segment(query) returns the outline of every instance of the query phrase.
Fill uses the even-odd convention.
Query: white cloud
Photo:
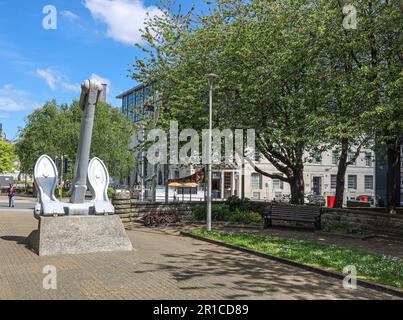
[[[93,18],[99,20],[107,25],[107,36],[119,42],[132,45],[141,42],[141,34],[139,30],[143,28],[147,14],[154,16],[160,13],[159,9],[157,7],[153,6],[146,7],[142,0],[84,0],[85,7],[90,11]]]
[[[109,88],[111,84],[111,81],[108,79],[98,75],[94,73],[92,73],[90,77],[90,80],[97,80],[102,84],[107,84]]]
[[[7,112],[15,111],[19,111],[33,109],[40,106],[36,103],[31,101],[25,97],[27,93],[24,91],[19,90],[15,90],[12,85],[6,83],[0,91],[0,118],[6,118],[11,115]]]
[[[109,93],[111,89],[111,81],[107,78],[105,78],[94,73],[92,73],[90,77],[90,80],[96,80],[100,82],[102,84],[106,84],[107,86],[107,99],[109,94]]]
[[[7,64],[28,66],[32,65],[32,61],[27,57],[23,54],[22,55],[23,50],[12,43],[5,41],[2,39],[0,39],[0,60],[3,60],[7,62]]]
[[[79,16],[73,12],[68,10],[63,10],[61,13],[62,16],[72,21],[79,21],[81,20]]]
[[[45,69],[37,69],[36,71],[36,75],[45,80],[48,86],[53,90],[57,89],[56,88],[57,78],[55,72],[49,68],[50,69],[43,70]]]
[[[5,84],[1,90],[0,88],[0,94],[3,93],[12,94],[21,96],[28,95],[28,92],[21,90],[16,90],[12,84]]]
[[[80,92],[81,88],[79,84],[75,84],[70,82],[67,76],[64,75],[50,68],[46,68],[48,69],[37,69],[36,71],[36,75],[41,78],[44,79],[48,86],[53,90],[60,88],[64,89],[68,91],[76,92]]]
[[[3,90],[7,92],[11,92],[13,90],[13,86],[10,84],[6,84],[3,86]]]
[[[30,101],[25,100],[17,98],[8,97],[4,97],[0,96],[0,111],[18,111],[37,108],[38,105]]]
[[[77,84],[74,84],[63,82],[62,81],[61,86],[62,88],[68,91],[76,92],[80,92],[81,90],[81,86]]]

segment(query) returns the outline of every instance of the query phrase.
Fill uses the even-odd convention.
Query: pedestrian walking
[[[15,193],[14,188],[12,184],[10,184],[8,190],[9,206],[10,207],[14,207],[14,199]]]
[[[174,202],[178,201],[177,200],[177,191],[175,188],[173,195]]]

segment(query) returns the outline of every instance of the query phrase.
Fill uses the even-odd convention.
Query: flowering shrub
[[[181,221],[181,218],[179,214],[175,211],[172,211],[168,212],[156,212],[150,213],[144,216],[143,218],[143,222],[145,226],[158,226],[172,224],[177,223]]]

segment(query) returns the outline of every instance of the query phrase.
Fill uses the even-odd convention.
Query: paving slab
[[[279,263],[193,239],[179,236],[175,230],[150,229],[142,227],[127,231],[135,250],[131,252],[100,253],[51,257],[40,257],[25,246],[25,238],[38,226],[30,210],[11,210],[0,208],[0,299],[164,299],[194,299],[198,300],[215,299],[395,299],[396,297],[373,290],[359,287],[356,291],[344,289],[340,281]],[[57,271],[57,290],[45,290],[42,282],[46,276],[43,272],[45,266],[54,266]]]

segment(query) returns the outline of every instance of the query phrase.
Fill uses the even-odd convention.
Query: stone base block
[[[49,217],[39,217],[38,230],[33,231],[27,239],[27,245],[31,248],[40,256],[69,255],[102,252],[108,252],[129,251],[133,250],[132,244],[127,235],[123,225],[119,216],[114,215],[108,216],[71,216]]]

